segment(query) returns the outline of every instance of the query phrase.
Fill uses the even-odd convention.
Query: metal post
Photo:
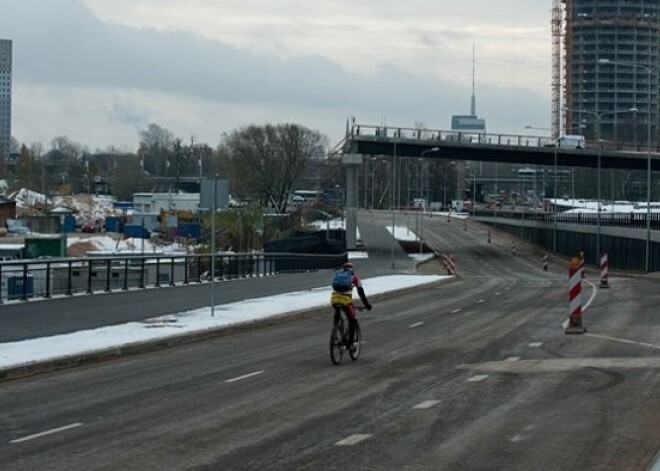
[[[214,317],[215,311],[215,254],[216,250],[215,237],[215,222],[216,210],[217,188],[217,174],[213,179],[214,187],[212,208],[212,212],[211,217],[212,217],[211,244],[211,286],[211,316]]]
[[[394,255],[396,240],[395,232],[396,222],[396,208],[395,204],[396,186],[396,147],[397,143],[395,141],[393,145],[392,176],[392,196],[391,200],[392,214],[392,235],[393,239],[391,247],[391,268],[395,270],[395,259]]]
[[[554,165],[553,188],[553,195],[555,203],[553,209],[553,252],[556,253],[557,249],[557,203],[558,199],[557,192],[557,148],[558,147],[554,146]]]
[[[647,273],[651,272],[650,255],[650,216],[651,194],[651,114],[652,92],[651,85],[652,87],[652,75],[653,69],[650,65],[648,68],[648,91],[649,99],[648,103],[647,126],[647,204],[646,227],[646,242],[645,246],[646,256],[645,268]],[[649,60],[651,56],[649,53]]]

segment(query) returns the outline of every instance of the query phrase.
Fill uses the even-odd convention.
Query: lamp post
[[[555,202],[553,205],[553,247],[552,251],[556,253],[557,247],[557,216],[556,214],[557,202],[557,147],[555,144],[553,147],[553,197]],[[524,129],[539,130],[551,132],[551,128],[547,128],[535,127],[530,125],[526,125]],[[556,138],[557,136],[551,136]]]
[[[602,153],[602,140],[601,136],[602,132],[602,118],[605,116],[638,111],[636,108],[631,108],[627,110],[617,110],[613,111],[597,112],[589,110],[577,109],[572,109],[564,108],[565,111],[577,112],[583,114],[592,115],[595,119],[595,135],[598,146],[597,161],[597,227],[596,250],[596,262],[599,263],[601,250],[601,191],[602,169],[601,161]]]
[[[392,196],[391,200],[392,218],[392,235],[393,239],[391,247],[391,267],[394,271],[395,267],[395,263],[394,250],[396,242],[396,231],[395,227],[396,221],[396,208],[395,204],[396,190],[396,150],[397,142],[393,142],[393,147],[392,174]]]
[[[647,273],[651,271],[650,260],[650,217],[651,195],[651,137],[652,123],[651,119],[652,89],[652,78],[653,74],[658,68],[658,66],[651,66],[651,56],[649,53],[649,65],[634,62],[622,61],[618,61],[607,59],[599,59],[597,63],[605,65],[620,65],[640,68],[646,71],[648,75],[648,99],[647,122],[647,193],[646,202],[647,206],[646,217],[646,230],[645,253],[645,270]]]
[[[419,212],[422,208],[418,208],[418,222],[419,220],[418,226],[419,250],[420,256],[423,252],[423,243],[422,232],[423,218]],[[432,147],[421,152],[420,157],[420,162],[427,153],[437,152],[441,149],[438,147]],[[422,196],[421,181],[421,162],[420,165],[420,197]],[[425,204],[427,203],[425,200]]]

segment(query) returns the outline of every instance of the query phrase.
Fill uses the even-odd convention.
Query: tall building
[[[651,114],[652,143],[658,143],[658,118],[659,82],[658,75],[660,36],[660,1],[652,0],[563,0],[565,10],[564,53],[565,79],[565,133],[570,134],[584,134],[589,142],[599,138],[606,140],[644,145],[647,141],[649,109]]]
[[[12,57],[12,41],[0,39],[0,161],[9,157],[11,136],[11,113]]]

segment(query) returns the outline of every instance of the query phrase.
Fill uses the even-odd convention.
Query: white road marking
[[[495,293],[495,296],[499,296],[501,293],[502,292],[499,292]]]
[[[413,329],[414,328],[418,327],[424,324],[424,322],[416,322],[418,323],[414,323],[409,326],[409,328]]]
[[[433,407],[441,402],[440,400],[428,400],[420,403],[414,406],[413,409],[429,409]]]
[[[38,433],[20,438],[9,441],[10,444],[14,444],[23,442],[64,431],[82,426],[82,423],[73,423],[68,425],[48,430]]]
[[[534,348],[538,348],[542,346],[544,344],[541,342],[534,342],[529,344],[529,347]]]
[[[517,356],[512,356],[514,357],[509,357],[504,360],[504,361],[513,362],[521,360],[521,357]]]
[[[660,346],[652,344],[624,339],[596,334],[591,334],[589,333],[585,335],[590,337],[613,341],[621,343],[630,344],[641,346],[654,349],[660,350]]]
[[[263,371],[258,371],[244,375],[230,379],[224,381],[227,383],[230,383],[238,381],[252,377],[258,375],[262,374],[266,371],[261,370]]]
[[[355,434],[347,437],[334,444],[337,446],[350,446],[354,445],[371,437],[373,434]]]
[[[476,375],[471,377],[466,381],[471,382],[479,382],[484,380],[490,376],[488,375]]]
[[[479,303],[483,303],[487,300],[484,299],[481,299],[477,302]]]
[[[451,312],[451,314],[455,314],[460,312],[463,310],[460,308],[458,309],[456,309]]]

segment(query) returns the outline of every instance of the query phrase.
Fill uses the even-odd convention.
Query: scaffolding
[[[562,13],[561,0],[553,0],[551,25],[552,39],[552,77],[551,84],[552,88],[551,119],[551,130],[553,139],[559,137],[561,133],[561,93],[562,85],[561,52],[562,22]]]

